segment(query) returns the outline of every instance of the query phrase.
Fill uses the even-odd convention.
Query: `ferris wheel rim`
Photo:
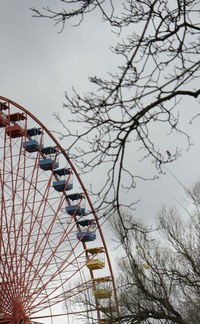
[[[60,151],[64,156],[75,174],[77,179],[78,179],[80,185],[83,190],[91,209],[95,219],[97,223],[98,230],[104,247],[108,263],[109,270],[111,275],[111,277],[113,284],[115,298],[117,306],[118,308],[117,300],[117,296],[114,278],[111,263],[108,252],[106,244],[97,216],[94,208],[86,189],[77,171],[67,153],[66,150],[64,150],[60,144],[54,136],[42,122],[29,111],[14,101],[2,96],[0,96],[0,100],[4,101],[14,106],[25,113],[26,114],[38,124],[50,137],[56,145],[60,150]],[[94,278],[92,272],[90,272],[91,278]],[[119,309],[118,312],[119,314]]]

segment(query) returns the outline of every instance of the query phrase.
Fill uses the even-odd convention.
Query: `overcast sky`
[[[68,114],[63,108],[65,90],[71,91],[72,86],[81,91],[90,91],[88,76],[96,74],[103,76],[108,70],[112,70],[117,62],[110,52],[109,47],[114,41],[114,35],[107,26],[93,16],[79,28],[67,26],[62,33],[58,33],[60,28],[53,28],[53,22],[49,20],[32,18],[32,14],[28,7],[35,6],[41,7],[43,3],[53,4],[56,0],[18,0],[0,0],[0,95],[15,101],[23,106],[37,117],[49,130],[58,130],[59,126],[53,116],[54,111],[64,117],[64,122],[68,124]],[[162,205],[174,205],[177,199],[181,204],[184,194],[184,190],[178,182],[171,174],[171,172],[178,178],[185,187],[190,187],[194,181],[200,179],[200,140],[199,121],[195,120],[193,127],[188,126],[187,130],[193,137],[194,146],[192,146],[189,152],[185,152],[179,160],[167,167],[171,171],[166,170],[167,176],[161,176],[158,181],[150,182],[141,182],[136,189],[134,200],[141,199],[134,216],[138,219],[142,219],[145,224],[152,224]],[[185,114],[194,105],[188,100],[184,104]],[[84,182],[86,189],[95,179],[88,177]],[[137,159],[137,155],[134,151],[130,159]],[[108,238],[108,234],[104,231],[104,235]]]
[[[57,112],[63,115],[64,121],[68,123],[68,114],[63,108],[65,90],[70,91],[73,85],[80,91],[90,91],[88,76],[96,74],[103,76],[108,70],[112,70],[117,62],[110,52],[109,47],[114,41],[114,37],[109,28],[93,15],[79,28],[67,26],[61,34],[58,28],[53,28],[53,21],[36,18],[32,18],[31,6],[40,7],[47,2],[50,7],[54,0],[43,1],[25,0],[0,0],[0,37],[1,41],[0,60],[1,71],[0,86],[0,95],[7,97],[17,102],[33,113],[49,130],[56,130],[59,126],[55,121],[52,113]],[[139,184],[136,191],[136,198],[142,198],[135,215],[138,219],[142,218],[145,223],[151,223],[163,204],[171,204],[183,196],[183,189],[166,169],[168,176],[162,176],[158,182],[147,182]],[[199,157],[200,139],[197,119],[192,128],[188,126],[188,133],[193,132],[195,145],[176,162],[168,167],[187,188],[199,178],[200,172]],[[186,114],[192,102],[186,100],[184,109]],[[94,179],[87,178],[86,188]],[[137,158],[134,153],[133,159]]]

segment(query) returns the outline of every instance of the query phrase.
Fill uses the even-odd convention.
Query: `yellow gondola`
[[[103,288],[101,289],[94,289],[93,292],[94,296],[98,299],[102,299],[109,298],[112,296],[112,291],[111,291],[107,289]]]
[[[108,275],[107,277],[95,278],[93,279],[94,281],[98,286],[98,288],[94,288],[93,291],[94,296],[98,299],[100,299],[111,298],[112,294],[112,292],[109,288],[109,284],[111,279],[110,278]]]
[[[95,257],[89,260],[88,261],[86,265],[90,270],[94,270],[101,269],[105,267],[104,254],[104,248],[100,247],[98,247],[94,248],[86,249],[85,251],[93,255],[97,255]],[[103,252],[103,257],[102,255]]]

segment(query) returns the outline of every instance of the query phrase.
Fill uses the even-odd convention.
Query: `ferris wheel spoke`
[[[11,227],[14,233],[14,244],[11,259],[11,264],[14,263],[15,272],[17,276],[16,279],[16,283],[17,287],[19,283],[18,271],[19,266],[20,268],[21,260],[21,255],[18,254],[18,249],[21,244],[20,245],[19,239],[19,235],[21,230],[20,226],[17,225],[20,224],[20,220],[17,219],[17,217],[16,213],[20,211],[21,222],[23,222],[23,216],[24,218],[23,209],[24,204],[25,188],[25,173],[21,182],[21,179],[20,170],[23,157],[22,152],[22,138],[21,140],[19,151],[19,154],[15,165],[14,168],[16,170],[16,174],[12,173],[12,186],[14,190],[13,195],[13,199],[12,204],[13,204],[11,213],[11,217],[13,224],[11,224]],[[15,207],[16,201],[16,197],[18,189],[21,185],[22,183],[23,192],[21,205],[17,208]]]
[[[41,273],[39,267],[41,267],[41,265],[42,259],[44,255],[44,251],[47,251],[46,246],[49,245],[48,238],[49,240],[49,236],[51,233],[51,229],[53,224],[54,224],[57,214],[54,210],[55,215],[50,225],[49,224],[49,228],[46,229],[45,233],[42,233],[42,238],[40,237],[41,240],[38,239],[38,243],[37,248],[33,253],[32,259],[36,265],[35,266],[35,277],[31,278],[32,283],[34,281],[36,276],[37,276],[37,273]],[[46,268],[47,260],[46,255],[45,257],[45,261],[44,265]],[[53,253],[52,248],[50,251],[51,255]],[[58,211],[60,208],[61,207],[58,207]],[[62,203],[61,201],[61,203],[60,206]]]
[[[52,287],[52,291],[49,293],[48,298],[49,301],[54,301],[56,297],[57,302],[55,303],[59,303],[63,301],[63,299],[58,299],[63,297],[64,292],[61,293],[55,296],[56,291],[59,291],[61,287],[69,281],[84,267],[85,263],[86,262],[82,262],[82,266],[80,266],[74,270],[74,269],[69,272],[66,277],[60,285],[59,283],[56,287]],[[67,266],[63,267],[66,262],[63,262],[54,274],[48,278],[48,280],[45,285],[46,288],[52,281],[53,279],[55,282],[55,278],[56,278],[63,272],[65,273]],[[72,260],[69,266],[71,266],[74,262],[83,258],[84,251],[79,254],[81,255],[76,256],[76,258]],[[43,288],[42,286],[37,292],[37,295],[33,301],[34,304],[34,302],[40,295]],[[41,299],[39,303],[34,306],[45,304],[46,304],[46,298],[44,297],[45,298]],[[77,287],[77,286],[69,290],[71,291],[78,288]]]
[[[57,269],[56,269],[54,274],[50,276],[48,272],[49,267],[52,266],[52,261],[54,260],[55,256],[58,251],[58,247],[63,243],[65,239],[69,234],[72,230],[71,228],[70,231],[66,232],[59,244],[57,244],[55,249],[51,251],[50,257],[46,260],[44,264],[42,264],[40,269],[38,269],[39,274],[40,273],[42,272],[41,276],[39,277],[43,278],[47,273],[47,276],[49,276],[48,281],[46,281],[46,286],[54,279],[59,276],[62,272],[66,271],[67,267],[69,266],[69,267],[73,265],[76,261],[79,261],[79,262],[76,263],[79,265],[76,269],[76,271],[75,272],[73,268],[73,274],[71,269],[71,271],[72,275],[68,273],[66,277],[67,278],[69,278],[64,281],[65,282],[73,277],[73,275],[79,271],[83,267],[80,267],[80,258],[81,256],[83,259],[83,253],[85,257],[85,254],[85,252],[83,252],[72,260],[70,262],[68,261],[73,254],[73,253],[79,242],[77,242],[75,246],[69,250],[68,256],[67,254],[65,258],[64,257],[60,263],[56,262],[57,266]],[[35,286],[35,290],[37,289],[40,283],[38,280],[38,283],[36,287]],[[36,278],[36,275],[33,279],[33,283]],[[84,259],[83,263],[85,264],[85,258]],[[42,287],[39,289],[43,289],[43,285]],[[57,287],[59,289],[60,287],[61,286]]]
[[[33,167],[33,171],[31,174],[30,183],[29,181],[29,186],[27,189],[27,193],[25,202],[22,213],[23,217],[22,216],[20,225],[21,233],[21,256],[24,256],[25,261],[25,265],[24,266],[26,270],[29,268],[28,258],[29,250],[31,243],[31,236],[34,229],[34,224],[37,223],[37,217],[34,217],[35,206],[36,202],[36,196],[38,192],[37,183],[39,169],[38,164],[39,159],[39,155],[38,153]],[[20,270],[22,280],[24,279],[23,275],[24,271],[22,264],[21,265],[21,272]],[[31,204],[32,202],[32,206],[31,208],[27,205],[30,203],[29,199],[32,194],[32,198]],[[28,215],[25,219],[25,216],[24,216],[27,211],[28,208]],[[27,222],[27,226],[25,228],[24,225],[24,221]]]
[[[63,293],[61,294],[59,294],[49,298],[48,302],[53,306],[60,303],[65,301],[66,299],[70,299],[76,297],[78,294],[83,293],[87,291],[93,287],[93,282],[90,280],[88,280],[83,283],[79,283],[74,287],[70,288]],[[47,301],[40,301],[40,303],[35,305],[36,310],[38,305],[42,305],[42,309],[38,310],[41,311],[47,308],[48,306],[46,302]],[[31,309],[31,313],[33,314],[34,314],[38,311],[33,311],[33,313],[32,312],[33,309]],[[94,308],[93,310],[95,310]]]
[[[31,180],[29,188],[31,189],[31,182],[32,184],[33,191],[32,194],[31,208],[29,208],[30,213],[29,218],[29,235],[27,236],[27,240],[25,241],[23,246],[22,255],[24,255],[26,250],[27,254],[28,254],[31,240],[31,235],[34,229],[34,226],[37,222],[37,217],[35,217],[37,210],[36,211],[37,198],[36,198],[38,193],[41,194],[37,187],[38,185],[39,163],[39,153],[38,153],[36,158],[35,163],[33,167],[33,171]],[[27,196],[26,207],[28,207],[28,203],[31,203],[28,201],[28,197]],[[35,173],[35,177],[34,179],[34,175]],[[25,256],[28,257],[28,255]]]
[[[59,247],[60,247],[64,240],[67,236],[71,232],[75,225],[73,225],[73,226],[67,233],[68,228],[65,229],[64,234],[62,234],[62,237],[59,243],[57,242],[56,241],[56,245],[54,241],[55,246],[52,246],[48,253],[46,253],[45,258],[45,262],[43,263],[41,262],[44,255],[45,251],[47,252],[49,250],[46,248],[49,243],[49,235],[46,236],[46,240],[45,244],[41,253],[36,267],[37,271],[37,272],[41,274],[41,278],[43,278],[48,271],[49,268],[52,263],[52,259],[53,261],[55,257],[55,255],[58,251]],[[32,279],[32,281],[34,281],[37,275],[35,271],[35,275]],[[36,290],[39,285],[39,281],[37,285],[35,288]],[[65,258],[65,260],[61,262],[64,263],[65,263],[67,258]],[[52,234],[52,231],[49,231],[49,234]],[[72,251],[70,248],[70,253],[71,255]],[[58,268],[58,263],[57,266]]]
[[[10,263],[8,260],[9,256],[8,251],[11,251],[11,240],[9,240],[9,233],[8,228],[9,228],[7,220],[7,210],[5,200],[4,193],[2,190],[1,200],[2,198],[1,205],[1,234],[2,236],[4,232],[4,240],[1,240],[1,261],[2,261],[1,265],[3,269],[2,273],[1,274],[3,280],[3,284],[4,283],[6,279],[9,283],[9,279],[10,281],[12,277],[11,275],[12,271],[10,264]],[[2,180],[2,175],[1,178],[1,183],[3,189],[5,184]]]

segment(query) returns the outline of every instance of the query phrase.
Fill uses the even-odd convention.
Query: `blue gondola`
[[[30,139],[25,142],[23,142],[23,146],[25,150],[31,153],[32,152],[34,152],[39,151],[40,147],[40,143],[35,139]],[[27,129],[27,136],[31,137],[34,136],[41,135],[41,133],[42,133],[40,129],[36,128],[30,128],[32,129]],[[43,149],[43,145],[41,145],[41,149]]]
[[[54,164],[54,160],[50,158],[46,158],[48,159],[40,160],[39,163],[40,168],[46,171],[48,170],[52,170],[53,169],[53,165],[54,166],[54,170],[55,169],[59,167],[59,163],[57,162],[55,162],[55,166]]]
[[[73,187],[72,183],[70,183],[68,182],[67,184],[67,180],[63,179],[65,180],[58,180],[53,182],[53,186],[56,191],[61,192],[69,190],[71,190]]]
[[[42,153],[47,155],[54,154],[56,153],[57,149],[54,147],[48,146],[50,147],[44,147],[41,151]]]
[[[55,170],[56,169],[59,167],[59,163],[54,161],[55,159],[51,157],[47,158],[42,160],[40,160],[39,164],[40,168],[46,171],[49,170],[53,170],[53,166]],[[55,154],[57,151],[58,150],[54,147],[48,146],[50,147],[43,147],[41,151],[43,154],[48,155],[55,155]]]
[[[81,216],[85,215],[85,207],[82,206],[82,202],[77,202],[75,203],[74,201],[77,200],[77,201],[83,198],[83,194],[81,193],[76,193],[72,194],[66,195],[66,200],[71,200],[74,202],[73,205],[69,206],[66,206],[66,212],[70,215],[77,215]]]
[[[84,227],[85,226],[89,226],[94,223],[94,220],[91,220],[87,219],[85,220],[81,220],[76,222],[76,224]]]
[[[32,129],[27,129],[27,136],[31,136],[29,137],[40,135],[42,134],[41,130],[37,128],[30,128]]]
[[[66,211],[69,215],[73,215],[74,214],[79,216],[84,215],[85,215],[85,208],[84,208],[80,206],[79,207],[77,203],[76,205],[67,206],[65,207]]]
[[[69,168],[61,168],[63,169],[58,169],[53,172],[55,176],[56,175],[61,176],[70,175],[71,173],[71,169]]]
[[[56,191],[63,192],[69,190],[71,190],[73,187],[72,176],[72,170],[69,168],[61,168],[63,169],[58,169],[54,171],[53,172],[53,173],[57,180],[53,182],[53,186]],[[61,179],[58,178],[60,177]]]
[[[76,234],[77,238],[78,239],[82,241],[82,242],[86,242],[93,241],[96,239],[96,234],[89,231],[86,232],[82,231],[83,232],[79,232]]]
[[[34,152],[39,151],[40,147],[40,145],[37,140],[29,140],[23,143],[23,145],[24,149],[29,152]],[[41,146],[41,150],[43,147],[44,146]]]
[[[73,201],[76,200],[82,199],[83,197],[83,193],[76,193],[72,194],[66,195],[66,199],[69,199]]]

